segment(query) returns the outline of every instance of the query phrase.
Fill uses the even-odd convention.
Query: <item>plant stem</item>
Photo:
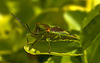
[[[82,59],[83,59],[83,63],[88,63],[87,59],[87,55],[86,50],[83,50],[83,54]]]

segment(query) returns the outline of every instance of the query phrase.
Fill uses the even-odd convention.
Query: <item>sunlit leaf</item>
[[[81,50],[80,43],[71,41],[62,41],[50,42],[50,52],[51,50],[50,54],[49,51],[48,46],[49,48],[48,43],[49,42],[43,41],[38,41],[40,42],[36,42],[32,47],[32,43],[26,44],[24,47],[24,48],[26,51],[27,52],[34,55],[44,54],[51,55],[64,56],[62,55],[76,56],[82,55],[81,52],[80,48]],[[78,52],[77,53],[77,54],[74,53]],[[31,48],[31,49],[30,50],[30,48]]]
[[[82,38],[83,42],[82,40],[83,46],[84,49],[88,47],[95,41],[97,36],[100,32],[100,29],[98,29],[100,26],[100,21],[99,23],[100,17],[100,5],[98,5],[94,10],[89,13],[85,21],[83,21],[83,26],[82,31],[83,33]]]
[[[100,59],[99,61],[100,55],[99,56],[100,51],[99,48],[100,50],[100,32],[99,34],[96,41],[94,41],[92,45],[88,48],[87,47],[88,54],[87,52],[88,56],[88,59],[89,63],[96,63],[94,62],[99,63],[100,63]],[[91,52],[92,52],[92,53],[91,54]]]

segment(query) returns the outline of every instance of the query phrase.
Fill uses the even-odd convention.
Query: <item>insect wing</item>
[[[49,30],[52,31],[59,32],[64,31],[64,30],[58,27],[53,27]]]
[[[56,34],[60,36],[60,39],[64,39],[65,41],[65,39],[70,40],[76,40],[77,39],[74,35],[70,35],[70,33],[58,27],[54,27],[50,29],[50,33],[52,33]]]

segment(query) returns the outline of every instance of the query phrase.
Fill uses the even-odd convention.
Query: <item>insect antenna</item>
[[[27,23],[26,26],[29,32],[33,34],[30,29]]]
[[[28,31],[33,34],[30,30],[27,23],[26,26],[21,22],[21,20],[20,20],[14,15],[11,13],[24,27]],[[27,26],[27,27],[26,27]]]

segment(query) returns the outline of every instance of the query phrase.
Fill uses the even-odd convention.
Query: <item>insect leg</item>
[[[35,39],[37,40],[33,43],[32,42],[32,46],[37,42],[43,38],[45,36],[41,35],[43,36],[39,39]],[[34,53],[36,53],[37,50],[36,49]]]
[[[37,39],[33,44],[32,42],[32,46],[37,42],[39,41]]]
[[[27,23],[26,26],[26,27],[29,31],[30,32],[33,34],[33,31],[32,33]]]
[[[32,46],[37,42],[43,38],[45,36],[42,35],[40,39],[36,39],[36,40],[32,45]]]
[[[33,46],[38,40],[35,41],[35,42],[30,45],[29,49],[30,51],[33,47]],[[36,53],[36,50],[33,52]]]
[[[28,36],[27,37],[27,43],[29,43]]]
[[[37,39],[33,44],[32,42],[32,46],[38,41]],[[35,49],[34,53],[36,53],[37,50]]]
[[[48,48],[50,54],[50,38],[47,38],[46,40],[48,43]]]
[[[26,34],[27,42],[28,43],[29,43],[29,39],[27,38],[31,35],[30,34]]]
[[[50,54],[50,40],[48,46],[49,52]]]

